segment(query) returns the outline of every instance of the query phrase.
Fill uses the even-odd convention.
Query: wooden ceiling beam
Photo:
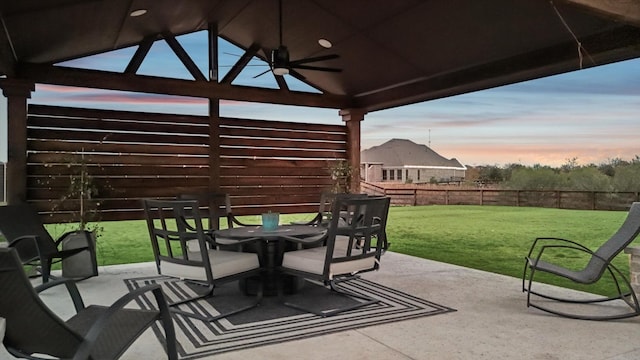
[[[560,2],[579,6],[593,12],[598,13],[598,15],[614,19],[631,25],[640,26],[640,2],[636,1],[606,0],[558,0]]]
[[[10,34],[9,34],[5,25],[5,20],[2,14],[0,12],[0,74],[13,75],[15,71],[16,57],[17,59]]]
[[[621,53],[628,59],[640,57],[640,29],[627,25],[613,30],[580,39],[582,46],[590,54],[580,62],[575,41],[519,55],[449,73],[435,75],[354,98],[355,107],[373,111],[466,93],[562,73],[605,64],[615,61],[626,60],[619,57]]]
[[[257,43],[252,44],[238,60],[224,77],[221,81],[221,83],[231,84],[237,77],[250,61],[257,53],[260,47]]]
[[[349,97],[330,94],[321,94],[242,86],[227,84],[222,84],[211,81],[200,81],[166,78],[84,69],[71,68],[58,66],[31,64],[22,64],[17,72],[19,77],[39,83],[66,86],[161,94],[202,98],[216,98],[241,101],[340,109],[352,107],[352,103]]]
[[[206,81],[206,78],[188,54],[176,39],[174,35],[170,33],[164,33],[163,36],[165,40],[169,46],[181,61],[189,72],[193,76],[195,80]]]
[[[145,38],[139,45],[135,53],[132,57],[124,72],[128,74],[135,74],[141,65],[143,61],[146,57],[154,42],[156,38],[155,36]]]
[[[276,76],[276,75],[272,73],[273,77],[274,77],[276,82],[281,90],[289,90],[288,85],[285,79],[284,80],[284,76]]]

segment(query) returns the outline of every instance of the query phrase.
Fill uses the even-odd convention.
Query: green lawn
[[[533,240],[541,236],[553,236],[576,240],[590,248],[595,249],[615,232],[626,216],[626,212],[573,210],[487,206],[440,206],[391,207],[387,231],[392,251],[521,278],[525,257]],[[152,261],[153,257],[145,221],[122,221],[118,222],[103,222],[104,231],[98,242],[99,265]],[[584,264],[585,257],[576,255],[557,254],[553,257],[560,263],[578,267]],[[628,255],[620,255],[615,263],[624,274],[628,274]],[[600,293],[612,290],[611,282],[605,282],[588,290]],[[281,222],[312,218],[308,215],[282,215]],[[558,285],[581,289],[571,283],[557,282],[555,277],[547,280]],[[59,225],[51,225],[49,229],[53,234],[60,234],[65,229]],[[259,223],[259,216],[241,218],[246,222]]]

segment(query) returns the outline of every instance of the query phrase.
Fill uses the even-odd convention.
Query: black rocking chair
[[[608,320],[626,318],[640,315],[640,305],[627,277],[616,267],[612,264],[612,260],[640,234],[640,202],[635,202],[631,206],[626,219],[614,235],[595,251],[591,250],[575,241],[557,238],[536,238],[526,258],[522,282],[523,292],[527,292],[527,306],[568,318],[595,320]],[[565,278],[580,284],[590,285],[599,281],[606,272],[610,275],[615,284],[617,293],[611,296],[583,299],[560,298],[556,296],[542,293],[532,289],[535,275],[542,272]],[[629,311],[607,315],[591,315],[571,313],[554,309],[532,301],[531,294],[547,299],[565,303],[584,304],[592,304],[605,303],[609,301],[622,300],[630,307]],[[589,261],[583,269],[575,270],[541,260],[546,250],[562,249],[572,252],[580,252],[589,255]],[[535,249],[539,249],[536,254]]]

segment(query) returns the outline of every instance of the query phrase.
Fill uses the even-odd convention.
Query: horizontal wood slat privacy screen
[[[345,126],[224,118],[220,119],[220,149],[210,149],[208,117],[30,105],[27,127],[28,131],[27,177],[28,199],[41,213],[53,214],[45,219],[49,222],[63,221],[79,204],[75,199],[59,202],[69,190],[71,175],[79,173],[80,168],[85,168],[97,190],[97,196],[90,201],[99,208],[101,220],[142,219],[141,199],[146,197],[169,198],[185,193],[207,192],[212,184],[209,155],[219,156],[220,174],[218,181],[221,191],[231,193],[234,214],[258,214],[266,210],[283,213],[316,212],[320,194],[332,186],[329,168],[334,161],[346,159],[347,130]]]

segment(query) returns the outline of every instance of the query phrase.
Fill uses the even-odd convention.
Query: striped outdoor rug
[[[209,323],[181,315],[174,316],[180,355],[182,359],[195,359],[220,353],[282,342],[380,324],[426,316],[447,313],[455,310],[361,278],[341,283],[340,286],[348,290],[380,299],[379,303],[330,317],[324,318],[287,307],[281,304],[276,297],[265,297],[258,307]],[[241,295],[237,283],[230,283],[216,288],[212,298],[180,305],[181,310],[209,315],[219,314],[218,310],[224,312],[253,303],[254,297]],[[305,306],[316,306],[324,309],[343,305],[347,302],[356,301],[336,294],[321,286],[309,282],[295,295],[287,296],[286,300],[299,303],[306,302]],[[160,276],[124,280],[130,290],[154,283],[160,283],[168,299],[172,302],[192,296],[198,288],[175,279]],[[154,302],[150,299],[138,304],[143,308],[149,308]],[[156,335],[164,342],[162,331],[155,329]]]

